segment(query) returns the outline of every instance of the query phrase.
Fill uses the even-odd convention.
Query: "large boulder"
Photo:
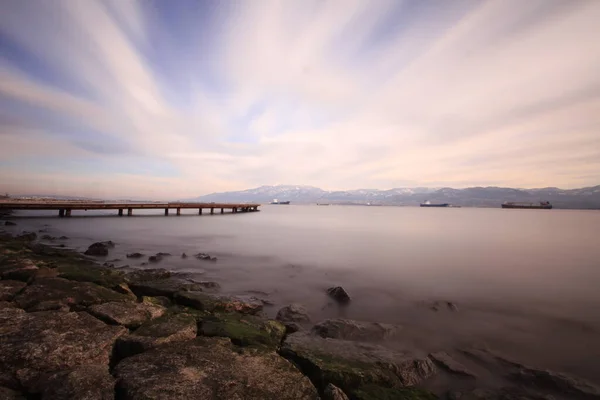
[[[325,338],[330,338],[363,341],[380,341],[392,338],[396,336],[401,331],[401,327],[395,325],[372,322],[359,321],[339,318],[337,319],[329,319],[321,322],[313,327],[313,332],[318,335]]]
[[[240,346],[261,345],[275,348],[280,344],[285,334],[285,327],[280,322],[272,320],[266,320],[255,316],[236,313],[228,313],[224,314],[215,314],[202,317],[199,326],[199,334],[206,336],[221,336],[230,338],[233,343]]]
[[[284,341],[280,350],[281,355],[302,366],[304,371],[319,388],[323,389],[329,383],[336,385],[349,394],[361,386],[372,384],[387,387],[398,387],[413,386],[434,375],[435,367],[429,358],[397,351],[373,344],[326,338],[303,332],[298,332],[288,336]]]
[[[88,308],[88,312],[98,318],[107,323],[115,325],[122,325],[128,328],[133,329],[137,328],[145,322],[162,316],[167,311],[163,306],[140,303],[126,302],[109,302],[95,305]]]
[[[193,340],[166,345],[122,360],[113,372],[117,379],[117,392],[122,399],[203,399],[288,400],[319,399],[317,392],[308,379],[304,376],[290,363],[273,352],[249,348],[239,351],[228,339],[214,338],[198,338]]]
[[[113,248],[115,244],[111,241],[106,241],[104,242],[98,242],[94,243],[88,247],[84,254],[86,255],[97,256],[104,256],[108,255],[108,252],[109,248]]]
[[[120,302],[133,301],[130,297],[126,295],[118,293],[93,283],[72,281],[60,278],[45,278],[36,280],[15,297],[14,302],[20,307],[29,311],[60,310],[69,310],[73,309],[78,310],[96,304],[115,301]]]
[[[158,296],[173,297],[177,292],[194,291],[203,291],[203,285],[176,278],[168,278],[170,279],[165,279],[146,281],[131,282],[129,285],[132,291],[138,296],[151,296],[153,297]]]
[[[177,303],[186,306],[209,312],[238,312],[244,314],[256,314],[262,310],[263,306],[262,301],[239,297],[231,297],[221,296],[195,291],[183,291],[175,294],[174,298]]]
[[[20,281],[4,280],[0,280],[0,301],[9,301],[13,299],[26,285],[26,283]]]
[[[171,343],[194,339],[197,334],[197,322],[194,316],[182,313],[180,314],[169,314],[145,323],[132,333],[121,337],[117,340],[116,349],[117,358],[122,359],[140,353],[152,348]]]
[[[306,309],[303,305],[297,303],[293,303],[280,309],[277,314],[276,319],[280,321],[286,323],[290,323],[292,322],[297,323],[303,323],[310,322],[310,317]]]
[[[95,400],[110,400],[114,399],[114,394],[115,380],[110,374],[107,366],[103,365],[84,365],[50,374],[42,378],[31,391],[35,392],[40,395],[41,399],[64,400],[76,399]]]
[[[52,311],[44,312],[25,313],[17,309],[0,310],[0,369],[11,377],[13,386],[20,385],[29,391],[34,389],[41,378],[52,372],[87,365],[95,365],[108,366],[116,339],[127,332],[127,328],[107,325],[85,312],[72,312],[68,313]]]

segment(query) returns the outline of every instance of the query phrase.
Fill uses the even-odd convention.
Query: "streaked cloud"
[[[488,0],[459,0],[442,4],[412,0],[202,1],[78,1],[28,2],[5,0],[0,18],[0,106],[0,179],[6,192],[54,192],[87,195],[169,198],[276,183],[308,184],[330,189],[372,187],[501,185],[523,187],[596,185],[600,182],[600,35],[600,3],[593,0]]]

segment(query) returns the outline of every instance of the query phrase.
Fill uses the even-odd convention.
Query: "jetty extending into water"
[[[92,210],[118,210],[117,216],[123,216],[126,209],[127,215],[132,216],[135,209],[164,209],[164,216],[169,215],[169,209],[175,210],[176,215],[181,215],[181,209],[198,209],[198,214],[202,215],[204,209],[214,214],[216,208],[223,215],[227,209],[229,213],[250,212],[256,212],[261,204],[247,204],[243,203],[239,204],[221,203],[155,203],[151,202],[141,203],[126,202],[116,203],[97,201],[29,201],[7,200],[0,200],[0,210],[57,210],[59,217],[70,217],[73,211],[79,210],[83,211]]]

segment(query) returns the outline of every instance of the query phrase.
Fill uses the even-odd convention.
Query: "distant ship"
[[[426,203],[422,203],[421,202],[420,207],[448,207],[451,205],[448,203],[432,203],[429,201],[424,202]]]
[[[317,205],[322,206],[328,206],[331,204],[327,203],[317,203]]]
[[[275,199],[269,204],[280,205],[289,205],[290,203],[290,201],[279,201],[276,199]]]
[[[519,209],[551,209],[554,207],[548,201],[544,201],[544,202],[535,203],[519,202],[506,202],[502,204],[502,208]]]

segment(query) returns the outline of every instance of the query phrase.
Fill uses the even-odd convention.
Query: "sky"
[[[0,192],[167,199],[274,184],[304,184],[329,190],[429,186],[583,187],[600,183],[600,0],[464,0],[442,1],[400,0],[241,0],[237,1],[165,0],[0,0]]]

